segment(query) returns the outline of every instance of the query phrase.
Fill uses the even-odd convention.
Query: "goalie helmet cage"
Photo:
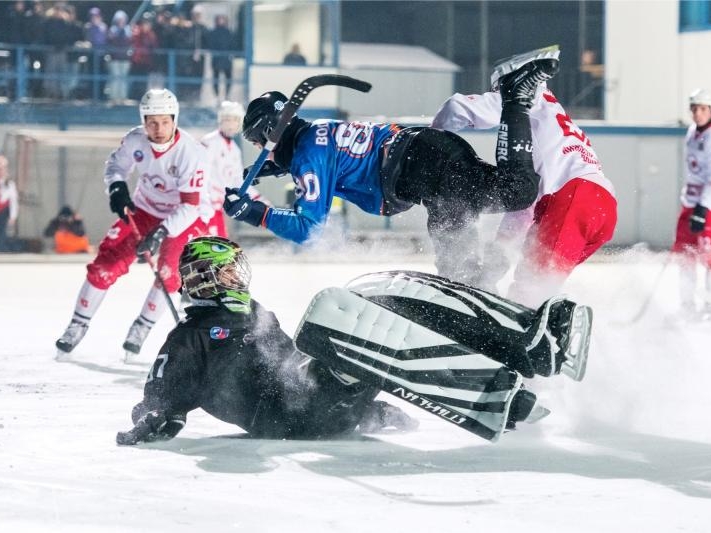
[[[17,184],[20,206],[18,221],[18,236],[25,238],[42,238],[45,226],[58,212],[63,205],[68,205],[83,216],[90,241],[98,242],[113,219],[107,208],[102,177],[104,165],[109,153],[119,145],[125,129],[118,129],[114,131],[98,130],[70,130],[64,131],[48,128],[22,128],[6,131],[3,141],[3,151],[10,161],[11,173]]]

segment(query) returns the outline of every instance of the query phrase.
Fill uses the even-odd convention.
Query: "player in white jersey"
[[[206,233],[205,221],[212,216],[212,207],[207,193],[204,173],[206,157],[203,146],[178,126],[179,104],[174,94],[166,89],[151,89],[142,97],[139,108],[143,125],[130,130],[106,162],[104,180],[108,189],[111,210],[119,216],[100,243],[97,256],[87,267],[87,276],[78,296],[71,322],[56,344],[59,358],[72,351],[84,336],[91,320],[108,290],[119,277],[127,273],[138,254],[159,254],[157,267],[166,289],[170,293],[176,292],[180,286],[178,260],[184,246],[189,240]],[[131,344],[140,346],[153,325],[168,305],[160,287],[154,285],[144,303],[139,316],[131,327],[124,348]],[[137,173],[138,183],[131,198],[126,181],[132,173]],[[135,236],[127,212],[128,210],[142,238]]]
[[[689,101],[693,123],[688,129],[685,141],[685,151],[687,170],[681,194],[681,211],[678,218],[675,241],[671,250],[676,254],[680,269],[680,297],[683,311],[691,317],[699,316],[695,299],[697,283],[697,263],[703,264],[703,278],[700,283],[705,287],[704,301],[700,311],[701,315],[711,313],[711,219],[708,215],[708,210],[711,205],[711,93],[703,89],[698,89],[691,94]]]
[[[207,173],[209,193],[214,210],[214,215],[208,223],[208,230],[209,234],[226,238],[228,237],[222,206],[224,201],[226,187],[238,187],[242,186],[244,168],[243,164],[242,153],[234,138],[241,130],[245,112],[244,107],[237,102],[223,101],[217,113],[218,123],[218,128],[202,137],[201,142],[207,151],[208,165]],[[250,186],[247,192],[252,199],[264,201],[256,187]]]
[[[10,229],[14,228],[17,220],[19,209],[19,202],[17,188],[14,182],[9,179],[8,170],[8,160],[4,155],[0,155],[0,252],[9,251],[10,249],[8,234]]]
[[[516,268],[508,296],[512,299],[534,307],[558,292],[562,284],[575,267],[584,261],[612,237],[617,218],[617,207],[613,185],[603,174],[599,160],[584,132],[576,125],[544,83],[539,87],[530,112],[534,168],[540,176],[538,199],[531,210],[504,214],[496,241],[490,244],[496,251],[485,255],[490,258],[498,258],[499,264],[485,264],[484,271],[492,278],[480,280],[479,286],[491,290],[508,269],[506,241],[512,249],[521,249],[521,239],[525,233],[523,255]],[[434,117],[432,127],[453,131],[465,128],[487,129],[498,125],[502,107],[497,85],[500,77],[537,57],[559,57],[557,46],[513,56],[496,64],[491,78],[492,90],[481,95],[455,94],[446,101]]]

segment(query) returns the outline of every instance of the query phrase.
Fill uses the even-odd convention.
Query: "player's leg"
[[[364,297],[348,290],[331,288],[321,292],[313,299],[294,338],[297,348],[329,366],[400,398],[487,439],[494,440],[508,427],[533,413],[533,405],[525,414],[521,408],[512,414],[511,408],[522,386],[521,375],[489,357],[475,352],[439,332],[435,325],[423,326],[408,310],[420,308],[419,316],[426,315],[424,299],[411,306],[406,301],[400,310],[405,316],[393,311],[384,298]],[[422,284],[407,282],[403,293],[390,301],[393,305],[406,294],[421,295]],[[467,315],[464,304],[458,307]]]
[[[617,219],[617,201],[600,185],[581,179],[573,179],[554,194],[544,196],[537,202],[534,212],[534,222],[527,235],[524,245],[523,256],[514,273],[514,279],[507,296],[511,299],[530,307],[537,308],[548,298],[559,293],[564,282],[575,267],[584,261],[612,237]]]
[[[145,299],[140,313],[130,327],[124,342],[123,347],[126,352],[127,360],[130,360],[140,353],[141,348],[152,328],[164,313],[168,306],[165,293],[157,280],[152,286]],[[157,267],[165,288],[170,295],[177,292],[181,285],[178,267],[179,259],[186,242],[206,233],[206,227],[201,221],[197,221],[178,236],[166,238],[161,245]]]
[[[129,225],[119,218],[110,228],[100,244],[95,259],[87,265],[87,277],[78,295],[75,305],[73,316],[63,335],[56,342],[59,360],[70,353],[78,344],[87,332],[90,321],[99,307],[107,291],[119,277],[127,273],[136,256],[135,250],[137,241]],[[154,218],[139,209],[135,215],[136,224],[145,224]]]

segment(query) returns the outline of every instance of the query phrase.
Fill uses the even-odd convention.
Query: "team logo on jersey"
[[[174,177],[178,177],[178,171],[177,166],[173,165],[172,165],[168,168],[167,173],[167,174]]]
[[[229,336],[230,330],[217,326],[215,326],[210,329],[210,338],[217,340],[221,340],[225,339]]]
[[[136,150],[133,154],[133,157],[136,162],[140,162],[143,161],[144,157],[144,153],[140,150]]]
[[[167,191],[166,180],[160,176],[156,175],[151,175],[144,178],[150,183],[151,187],[160,191],[163,192]]]

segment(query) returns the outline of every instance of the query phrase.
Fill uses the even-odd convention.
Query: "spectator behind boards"
[[[283,61],[283,65],[306,65],[306,59],[301,52],[299,44],[294,43],[291,48],[289,52],[284,56]]]
[[[73,253],[89,253],[93,250],[86,235],[84,224],[81,216],[72,210],[70,206],[66,205],[62,207],[57,216],[50,221],[44,231],[44,237],[54,237],[54,249],[56,253],[64,254]]]

